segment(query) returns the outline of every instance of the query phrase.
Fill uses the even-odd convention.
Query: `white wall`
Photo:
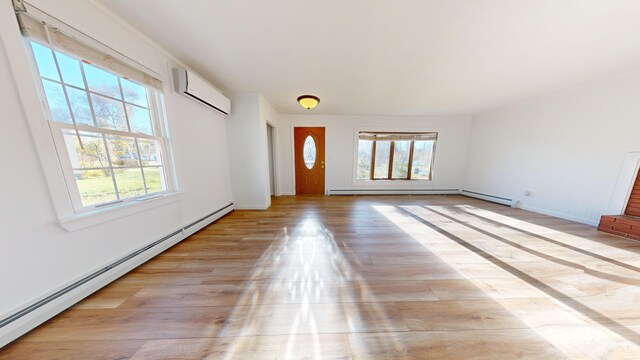
[[[469,117],[399,116],[335,116],[313,115],[280,115],[278,120],[279,132],[278,150],[280,154],[279,181],[280,193],[286,195],[295,194],[293,155],[293,127],[304,126],[326,126],[325,152],[326,164],[326,177],[325,186],[326,190],[379,189],[460,189],[465,169],[470,122]],[[354,181],[354,160],[356,148],[356,133],[361,130],[378,131],[437,131],[438,135],[432,181],[391,182],[387,181]]]
[[[158,73],[165,84],[165,98],[171,139],[180,189],[185,192],[185,199],[122,218],[74,232],[66,232],[56,222],[57,218],[21,102],[15,91],[15,83],[35,81],[31,78],[13,78],[8,62],[9,56],[14,56],[4,42],[0,44],[0,102],[2,130],[0,134],[0,165],[2,172],[0,179],[0,196],[2,203],[0,210],[1,247],[0,276],[0,318],[99,268],[110,262],[226,205],[232,201],[225,131],[225,118],[217,113],[186,98],[174,94],[170,89],[170,69],[174,62],[167,54],[91,2],[80,0],[68,0],[63,3],[55,0],[30,1],[47,12],[132,58]],[[0,28],[3,39],[20,38],[19,29],[14,21],[1,21]],[[5,20],[12,11],[10,1],[3,1],[0,8]]]
[[[522,208],[549,214],[589,224],[596,224],[600,216],[609,211],[608,207],[625,153],[640,151],[640,72],[628,75],[617,77],[579,88],[490,112],[474,117],[465,181],[465,189],[520,200]],[[532,196],[524,196],[524,191],[530,191]]]
[[[271,205],[268,144],[266,124],[276,117],[276,113],[266,101],[258,94],[237,94],[232,96],[232,111],[227,124],[228,149],[234,197],[237,209],[266,209]]]
[[[261,145],[266,156],[266,176],[268,180],[264,184],[266,191],[267,204],[270,205],[271,201],[272,188],[271,183],[272,177],[277,182],[279,162],[277,148],[273,155],[273,169],[276,171],[271,175],[271,165],[269,157],[269,151],[273,151],[273,143],[277,143],[279,140],[279,132],[281,128],[279,124],[279,119],[280,115],[275,111],[269,102],[261,96],[259,97],[260,111],[260,125],[263,130]],[[272,126],[271,140],[272,144],[270,143],[267,125],[268,124]],[[273,189],[274,195],[279,195],[278,186],[277,184],[273,184]]]

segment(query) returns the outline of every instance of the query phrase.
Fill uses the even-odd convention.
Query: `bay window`
[[[357,180],[431,180],[435,145],[437,138],[437,133],[433,132],[425,133],[414,133],[364,132],[359,132],[358,138]]]

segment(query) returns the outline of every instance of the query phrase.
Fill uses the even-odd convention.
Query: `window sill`
[[[76,214],[68,217],[57,219],[60,226],[69,232],[72,232],[93,226],[133,214],[164,205],[180,200],[184,198],[184,192],[175,192],[142,201],[135,201],[103,209],[95,210],[89,212]]]
[[[374,180],[369,179],[365,180],[359,179],[358,180],[354,180],[354,184],[373,184],[396,183],[430,183],[434,181],[431,179],[372,179]]]

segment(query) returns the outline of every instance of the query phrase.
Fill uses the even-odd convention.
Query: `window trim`
[[[133,202],[168,194],[175,192],[171,179],[171,174],[166,172],[170,170],[170,166],[166,160],[167,153],[166,148],[166,139],[161,136],[156,137],[138,133],[134,134],[136,138],[155,140],[159,142],[160,149],[163,159],[162,165],[156,165],[128,167],[116,167],[110,166],[108,170],[134,168],[139,169],[157,167],[164,168],[166,189],[163,191],[151,193],[147,193],[140,195],[98,204],[83,206],[79,189],[75,181],[75,171],[68,156],[62,156],[61,152],[66,152],[66,145],[64,137],[63,129],[75,130],[73,124],[58,122],[49,120],[49,125],[56,149],[63,149],[61,150],[56,150],[66,184],[68,185],[69,194],[75,213],[79,214],[88,212],[118,204],[127,204]],[[131,133],[99,128],[100,132],[97,132],[95,127],[77,123],[76,128],[81,132],[103,133],[109,135],[132,137]],[[82,170],[91,170],[95,168],[82,168]],[[144,180],[144,171],[142,174]]]
[[[185,198],[185,192],[179,191],[136,199],[127,203],[118,203],[112,206],[92,210],[74,214],[67,217],[58,218],[57,222],[61,227],[70,232],[75,231],[124,217],[161,206],[179,201]]]
[[[410,145],[408,161],[407,176],[406,178],[393,178],[393,169],[395,150],[395,140],[390,140],[389,165],[386,178],[375,178],[375,158],[377,146],[377,140],[369,140],[373,141],[372,146],[372,150],[370,174],[370,179],[358,179],[365,181],[369,180],[372,181],[376,181],[387,180],[392,181],[427,180],[431,180],[431,170],[430,168],[429,179],[411,179],[411,172],[413,160],[414,146],[415,140],[410,140]]]
[[[31,48],[31,41],[80,61],[75,55],[66,53],[63,49],[54,48],[35,39],[24,37],[27,54],[31,61],[38,94],[44,108],[44,116],[54,143],[56,158],[60,166],[74,214],[81,214],[133,203],[139,201],[173,193],[176,189],[174,180],[175,174],[171,165],[172,159],[166,145],[169,139],[164,122],[161,94],[143,85],[146,91],[152,127],[155,133],[161,135],[151,135],[126,131],[114,130],[75,122],[69,123],[54,120],[47,99],[43,84],[44,80],[68,87],[86,92],[87,96],[95,95],[104,97],[122,103],[127,126],[130,131],[130,124],[127,113],[127,105],[142,107],[126,101],[122,93],[123,89],[118,79],[122,100],[93,91],[89,88],[82,70],[86,89],[81,88],[65,83],[63,79],[57,80],[44,77],[39,74],[35,57]],[[64,137],[63,129],[68,129],[78,133],[82,131],[128,137],[148,139],[158,141],[163,160],[164,173],[166,189],[159,192],[149,193],[92,205],[83,205],[79,188],[75,179],[74,169],[68,156]],[[92,100],[88,99],[93,119],[96,116],[93,109]],[[97,67],[114,75],[119,79],[123,77],[107,69]],[[109,157],[109,170],[114,170]],[[144,170],[142,176],[144,182]],[[114,178],[114,186],[117,191]],[[141,163],[140,169],[144,168]],[[70,107],[69,112],[73,111]]]
[[[22,36],[14,11],[10,2],[0,4],[0,21],[0,39],[3,43],[8,62],[8,69],[14,81],[17,96],[21,105],[26,124],[31,134],[32,144],[38,158],[44,180],[58,224],[67,231],[75,231],[152,208],[169,204],[184,198],[184,193],[178,190],[178,175],[175,171],[175,165],[166,116],[165,103],[159,104],[158,124],[168,140],[165,145],[168,151],[164,156],[168,159],[165,170],[172,172],[169,181],[175,191],[165,195],[131,203],[124,206],[115,206],[82,213],[75,213],[68,192],[68,188],[59,162],[47,115],[46,102],[40,92],[40,79],[34,57],[30,53],[29,39]],[[103,44],[36,9],[37,14],[58,27],[71,33],[87,43],[102,49],[107,49]],[[143,68],[153,76],[160,78],[154,70],[113,50],[109,54],[137,68]],[[163,94],[168,90],[165,82]]]
[[[378,184],[403,182],[401,183],[424,182],[433,182],[434,171],[436,155],[436,149],[439,138],[439,133],[438,129],[431,128],[427,129],[405,128],[393,130],[385,129],[378,130],[370,127],[364,128],[354,127],[353,184],[377,183]],[[413,153],[415,140],[403,140],[406,141],[411,141],[408,171],[407,178],[392,178],[394,149],[395,145],[393,140],[387,140],[392,143],[390,151],[389,167],[388,172],[388,177],[384,178],[374,178],[375,164],[376,141],[372,141],[372,152],[370,170],[370,179],[362,179],[358,178],[358,161],[360,134],[362,133],[397,134],[414,134],[435,133],[435,138],[433,142],[431,160],[428,179],[411,179],[411,170],[413,163]]]

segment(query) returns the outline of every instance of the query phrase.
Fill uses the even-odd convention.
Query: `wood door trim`
[[[388,173],[388,179],[392,179],[393,164],[393,160],[395,148],[395,141],[391,141],[390,146],[389,160]]]
[[[410,143],[410,150],[409,154],[408,167],[407,180],[411,180],[411,173],[413,164],[414,146],[415,141],[412,140]]]
[[[376,146],[377,142],[375,141],[373,141],[372,150],[372,155],[370,173],[370,179],[374,179],[375,162],[376,150]]]

